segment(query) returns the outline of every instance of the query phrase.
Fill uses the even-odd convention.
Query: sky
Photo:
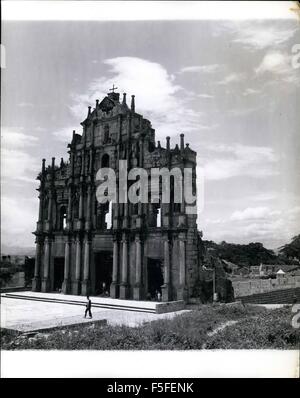
[[[165,146],[165,136],[171,136],[171,147],[179,142],[179,133],[185,133],[185,140],[197,153],[197,167],[201,192],[199,206],[198,225],[205,239],[238,243],[261,242],[268,248],[278,248],[300,232],[300,178],[300,138],[299,134],[300,72],[292,62],[292,47],[300,41],[299,21],[283,19],[279,20],[223,21],[145,21],[141,22],[53,21],[3,21],[2,39],[6,52],[6,67],[2,70],[1,141],[1,171],[2,245],[25,247],[34,245],[34,232],[38,214],[37,183],[36,177],[40,170],[43,157],[50,163],[52,156],[67,159],[67,145],[70,141],[73,129],[81,133],[80,122],[86,118],[88,105],[94,106],[96,98],[101,100],[114,83],[121,94],[135,95],[136,111],[151,121],[157,139]]]

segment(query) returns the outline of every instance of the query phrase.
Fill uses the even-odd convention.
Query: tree
[[[7,285],[10,281],[15,272],[15,267],[12,266],[10,262],[6,261],[1,261],[0,266],[0,287],[3,287]]]
[[[295,236],[291,239],[291,242],[281,247],[280,246],[279,253],[289,259],[297,258],[300,262],[300,234]]]
[[[260,265],[260,263],[272,264],[280,262],[273,251],[265,248],[262,243],[258,242],[246,244],[238,244],[228,243],[224,241],[219,244],[212,241],[203,241],[206,251],[209,249],[214,249],[214,250],[220,258],[229,261],[238,265],[247,267],[251,266]]]

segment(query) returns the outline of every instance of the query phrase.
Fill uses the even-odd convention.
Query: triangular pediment
[[[113,108],[115,104],[114,103],[110,98],[106,97],[101,101],[100,105],[99,103],[99,108],[104,111],[109,111]]]

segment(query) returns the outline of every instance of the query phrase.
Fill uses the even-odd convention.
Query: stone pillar
[[[42,281],[42,292],[49,292],[51,287],[50,280],[50,270],[51,250],[51,243],[48,237],[45,238],[44,249],[44,273]]]
[[[120,298],[125,300],[128,296],[128,242],[127,238],[125,234],[123,234],[122,245],[122,281],[120,287]]]
[[[91,228],[91,213],[92,207],[91,209],[92,203],[92,189],[91,185],[88,185],[87,193],[86,210],[86,217],[85,228],[86,230],[90,230]]]
[[[135,300],[141,300],[142,296],[142,285],[141,281],[142,271],[142,246],[140,236],[137,235],[135,239],[136,252],[135,271],[135,283],[133,295]]]
[[[181,227],[185,227],[186,225],[186,208],[184,192],[184,164],[181,168],[182,178],[182,200],[180,206],[179,224],[178,226]]]
[[[170,243],[168,237],[165,237],[164,242],[164,284],[162,287],[162,301],[169,301],[171,296],[170,287]]]
[[[113,247],[113,267],[112,282],[110,288],[110,296],[113,298],[117,298],[118,296],[118,275],[119,255],[119,246],[117,238],[114,238]]]
[[[75,266],[75,281],[73,281],[73,286],[72,293],[76,295],[79,295],[80,293],[80,286],[81,266],[81,242],[79,237],[77,237],[76,242],[76,247]]]
[[[82,285],[81,294],[86,296],[90,294],[90,253],[91,243],[88,237],[88,235],[85,240],[84,251],[84,261],[83,280]]]
[[[123,221],[123,228],[128,228],[128,202],[127,202],[123,204],[124,208]]]
[[[41,192],[40,191],[39,198],[39,215],[37,225],[37,232],[41,232],[43,229],[43,214],[44,198],[44,194]]]
[[[80,189],[79,204],[79,220],[82,220],[83,218],[83,187],[81,183]]]
[[[179,287],[177,295],[177,299],[180,300],[185,300],[186,298],[186,245],[185,238],[183,237],[179,237]]]
[[[71,246],[71,242],[68,240],[65,244],[65,254],[64,273],[64,279],[63,283],[62,290],[64,294],[68,294],[70,291],[70,260]]]
[[[32,291],[37,292],[41,290],[41,278],[40,271],[41,273],[42,255],[42,243],[41,243],[38,238],[36,242],[36,247],[35,262],[34,277],[32,283]]]
[[[70,230],[71,230],[72,216],[72,187],[73,186],[69,185],[68,190],[68,201],[67,218],[67,229]]]
[[[116,203],[113,204],[113,219],[112,221],[113,229],[118,229],[119,225],[119,186],[119,172],[120,171],[116,170]]]
[[[49,193],[48,207],[47,212],[47,218],[45,224],[45,229],[48,233],[51,232],[52,227],[52,223],[53,207],[53,193],[52,188],[50,188]]]

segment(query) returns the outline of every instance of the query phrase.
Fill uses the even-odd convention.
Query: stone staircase
[[[238,297],[237,296],[236,300],[241,300],[245,303],[258,304],[294,304],[295,293],[297,297],[297,303],[300,303],[300,287],[295,288],[276,290],[264,293],[259,293],[248,296]]]

